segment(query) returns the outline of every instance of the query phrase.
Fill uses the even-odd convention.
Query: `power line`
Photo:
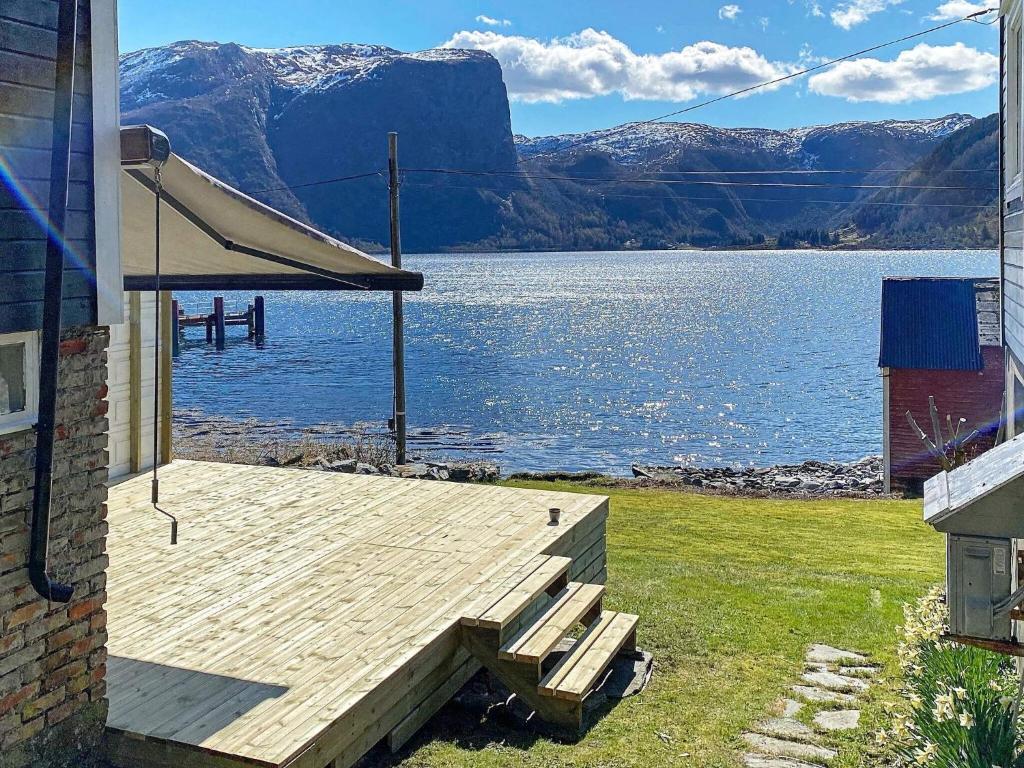
[[[932,34],[965,22],[980,24],[979,17],[997,10],[997,8],[988,8],[922,31],[822,62],[812,67],[715,97],[657,117],[608,129],[599,136],[592,135],[558,148],[557,153],[569,152],[582,145],[639,127],[695,111],[719,102],[819,71],[865,54]],[[383,171],[371,171],[350,176],[341,176],[252,191],[251,195],[263,195],[269,193],[356,180],[377,176],[383,177]],[[880,169],[876,170],[831,170],[807,171],[807,173],[901,173],[922,172],[911,169],[895,171]],[[801,173],[805,171],[789,170],[785,171],[707,171],[708,174]],[[981,173],[989,169],[960,169],[940,172]],[[532,156],[524,160],[533,160],[552,156],[553,151]],[[696,171],[660,171],[656,173],[696,174],[704,172]],[[453,168],[446,172],[455,172]]]
[[[403,173],[415,173],[479,177],[507,177],[522,179],[592,183],[674,185],[699,186],[726,186],[772,188],[827,189],[876,190],[966,191],[997,192],[999,187],[984,187],[953,185],[912,185],[860,184],[821,184],[786,182],[758,182],[754,181],[657,179],[634,177],[587,177],[539,174],[515,171],[473,171],[461,169],[439,168],[402,168]]]
[[[383,177],[383,171],[373,171],[349,176],[318,180],[300,184],[283,186],[258,190],[248,193],[254,195],[280,191],[286,191],[330,184],[362,179],[375,176]]]
[[[625,124],[605,131],[600,136],[590,135],[557,150],[560,154],[588,143],[628,130],[662,121],[670,117],[674,117],[684,114],[767,87],[785,82],[860,56],[931,34],[964,22],[977,21],[978,17],[997,11],[999,8],[989,8],[952,21],[937,25],[925,30],[866,48],[771,80],[761,82],[694,105],[642,121]],[[539,153],[536,157],[544,157],[553,153]]]
[[[703,176],[707,175],[738,176],[835,175],[910,174],[929,174],[927,170],[911,168],[907,169],[834,169],[722,170],[648,171],[648,174],[660,176]],[[324,179],[293,185],[275,187],[251,191],[247,194],[256,195],[319,186],[383,176],[383,171],[371,171],[363,173]],[[555,179],[555,177],[524,171],[472,171],[464,169],[416,169],[402,168],[403,172],[425,173],[429,172],[468,175],[497,175],[519,178]],[[559,180],[620,182],[625,183],[631,181],[628,177],[558,176]],[[947,173],[997,173],[997,169],[946,169],[934,172],[939,175]],[[671,180],[641,179],[639,181],[671,183]],[[955,189],[952,187],[943,187],[943,189]]]
[[[863,201],[852,200],[848,201],[807,199],[751,198],[696,196],[673,194],[638,194],[606,193],[600,190],[582,189],[577,191],[578,194],[588,193],[594,197],[607,198],[630,198],[664,200],[692,200],[703,201],[765,203],[764,202],[793,204],[822,204],[848,206],[858,206],[867,205],[893,207],[947,208],[985,209],[998,207],[998,203],[981,204]],[[461,189],[516,192],[503,187],[490,187],[479,185],[459,185],[445,184],[446,189],[452,187]],[[437,187],[441,184],[428,182],[407,182],[407,186],[428,187]]]

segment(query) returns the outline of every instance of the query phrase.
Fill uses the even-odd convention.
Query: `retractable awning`
[[[396,269],[245,195],[172,153],[162,166],[161,247],[160,288],[167,290],[323,290],[418,291],[424,286],[422,274]],[[122,168],[122,263],[126,290],[152,290],[156,287],[154,250],[155,234],[155,173],[152,166],[141,164]]]

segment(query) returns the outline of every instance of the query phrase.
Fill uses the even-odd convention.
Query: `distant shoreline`
[[[946,251],[998,251],[998,243],[990,246],[970,246],[916,247],[912,248],[880,245],[853,247],[848,246],[828,247],[780,248],[761,245],[739,246],[687,247],[654,249],[632,248],[571,250],[573,249],[504,249],[498,250],[476,249],[451,249],[432,251],[403,251],[403,255],[411,257],[418,256],[466,254],[480,255],[521,254],[593,253],[651,253],[694,252],[745,252],[754,251],[777,252],[847,252],[851,253],[866,252],[891,251],[904,253]],[[374,255],[385,255],[389,252],[385,249],[366,249],[367,253]]]

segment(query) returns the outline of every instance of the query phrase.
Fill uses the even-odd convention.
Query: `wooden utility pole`
[[[403,293],[396,290],[393,294],[393,361],[394,383],[393,421],[396,440],[396,464],[406,463],[406,404],[404,364]],[[400,234],[398,151],[398,134],[391,131],[388,135],[389,163],[390,220],[390,240],[392,265],[398,269],[402,266]]]

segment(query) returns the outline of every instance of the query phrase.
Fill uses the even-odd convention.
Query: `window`
[[[10,335],[0,335],[0,432],[10,432],[32,426],[36,422],[38,402],[38,348],[37,333],[23,333]]]

